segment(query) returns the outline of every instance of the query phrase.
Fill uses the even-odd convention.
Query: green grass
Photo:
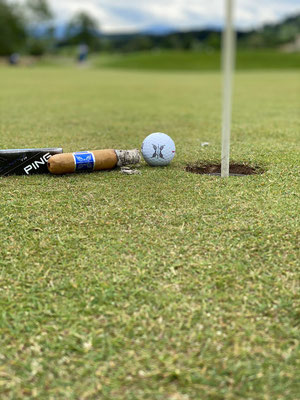
[[[120,54],[112,55],[102,55],[95,61],[95,65],[99,67],[108,67],[112,68],[169,71],[171,70],[176,71],[182,70],[189,71],[201,71],[216,70],[220,69],[221,60],[221,56],[219,52],[213,52],[209,53],[192,51],[156,51],[152,52],[146,52],[132,53],[125,55]],[[300,69],[300,53],[283,53],[275,50],[245,51],[241,49],[237,53],[237,67],[239,70],[276,69]]]
[[[123,176],[117,171],[60,177],[48,176],[0,178],[0,399],[38,399],[219,400],[224,399],[295,400],[299,395],[299,124],[299,72],[239,72],[236,77],[232,141],[232,160],[263,166],[266,172],[262,175],[222,180],[217,177],[188,174],[183,170],[187,162],[219,160],[220,150],[220,76],[216,73],[151,73],[43,67],[32,69],[1,69],[1,92],[0,148],[61,146],[67,151],[102,148],[138,148],[144,137],[151,132],[164,131],[176,141],[177,155],[170,167],[157,169],[142,164],[140,176]],[[200,147],[203,141],[211,142],[209,147]]]

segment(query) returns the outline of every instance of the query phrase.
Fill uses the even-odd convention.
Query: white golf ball
[[[173,140],[167,135],[163,133],[157,132],[158,133],[153,133],[146,137],[143,142],[141,150],[144,158],[147,163],[152,166],[166,166],[171,162],[175,155],[175,144]]]

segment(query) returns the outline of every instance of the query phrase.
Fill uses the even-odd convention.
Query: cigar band
[[[93,152],[83,151],[81,152],[77,152],[73,153],[74,160],[75,164],[75,171],[94,171],[95,159]]]

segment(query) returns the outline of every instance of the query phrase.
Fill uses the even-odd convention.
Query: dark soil
[[[189,172],[197,174],[218,175],[222,174],[221,173],[221,164],[213,163],[206,163],[204,164],[188,164],[185,169],[188,173]],[[229,167],[230,175],[237,176],[241,176],[261,174],[264,172],[261,168],[257,166],[253,167],[245,164],[231,163]]]

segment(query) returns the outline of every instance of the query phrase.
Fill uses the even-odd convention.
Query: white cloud
[[[80,10],[84,10],[90,13],[99,20],[103,31],[110,32],[126,31],[144,29],[150,26],[157,25],[165,25],[181,29],[186,29],[197,28],[209,25],[222,25],[223,17],[224,0],[87,0],[83,1],[79,0],[48,0],[58,19],[62,21],[69,19],[71,15]],[[240,28],[246,28],[258,26],[267,22],[273,22],[283,17],[300,11],[300,7],[299,0],[236,0],[236,25]]]

